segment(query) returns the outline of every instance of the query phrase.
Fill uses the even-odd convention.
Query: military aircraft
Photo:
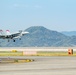
[[[8,43],[10,39],[13,39],[13,42],[15,42],[15,39],[18,38],[21,40],[21,36],[22,36],[29,33],[30,32],[24,32],[26,31],[19,30],[19,32],[13,33],[11,34],[9,30],[5,30],[7,31],[5,32],[2,30],[0,30],[0,38],[3,39],[8,39]]]

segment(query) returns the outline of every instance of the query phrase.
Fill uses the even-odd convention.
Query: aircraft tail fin
[[[8,30],[6,30],[6,34],[9,35],[10,35],[10,31]]]
[[[3,35],[4,34],[3,30],[0,30],[0,34]]]

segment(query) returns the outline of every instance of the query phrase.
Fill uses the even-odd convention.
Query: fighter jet
[[[2,30],[0,30],[0,38],[3,39],[8,39],[8,43],[10,39],[13,39],[13,42],[15,42],[15,39],[18,38],[21,40],[21,36],[22,36],[29,33],[30,32],[27,32],[20,30],[18,32],[14,33],[11,34],[9,30],[5,30],[7,31],[5,32]]]

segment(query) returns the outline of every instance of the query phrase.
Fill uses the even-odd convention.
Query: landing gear
[[[18,39],[21,40],[21,38]]]
[[[11,39],[13,40],[14,43],[15,41],[15,39]],[[8,42],[10,42],[10,39],[8,39]]]
[[[15,40],[13,38],[13,42],[15,42]]]
[[[8,38],[8,43],[10,41]]]
[[[14,43],[16,40],[17,39],[12,39],[10,40],[9,38],[8,41],[9,42],[12,40],[13,40]],[[21,38],[18,39],[21,40]]]

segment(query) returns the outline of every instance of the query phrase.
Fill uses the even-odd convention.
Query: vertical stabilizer
[[[6,34],[9,35],[10,35],[10,31],[8,30],[6,30]]]
[[[0,34],[3,35],[4,34],[3,30],[0,30]]]

